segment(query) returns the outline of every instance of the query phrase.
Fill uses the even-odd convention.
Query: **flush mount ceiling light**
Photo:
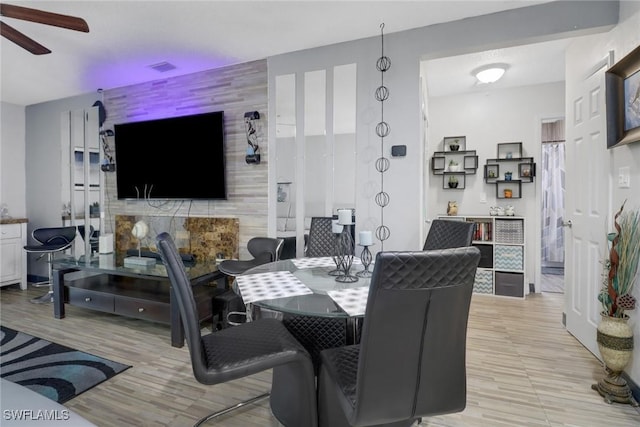
[[[478,80],[479,82],[484,84],[493,83],[499,80],[504,74],[508,66],[505,64],[492,64],[483,66],[474,70],[472,73]]]

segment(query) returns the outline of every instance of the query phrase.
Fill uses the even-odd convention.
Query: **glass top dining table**
[[[324,258],[302,258],[283,260],[265,264],[252,268],[236,278],[234,289],[242,296],[245,303],[284,313],[320,317],[341,318],[362,317],[364,313],[370,280],[370,277],[360,277],[353,283],[336,282],[336,276],[328,274],[336,268],[331,257]],[[358,259],[354,258],[354,262],[349,273],[354,276],[365,269]],[[301,293],[286,296],[288,289],[295,289],[290,293]],[[274,289],[272,294],[269,289]],[[257,288],[257,295],[254,293]]]

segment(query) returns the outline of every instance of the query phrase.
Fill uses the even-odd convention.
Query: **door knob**
[[[570,220],[567,221],[562,223],[563,227],[567,227],[571,228],[572,226],[572,221]]]

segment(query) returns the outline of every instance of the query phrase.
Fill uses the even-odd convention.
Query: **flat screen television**
[[[224,113],[221,111],[192,115],[118,124],[114,125],[117,190],[117,199],[163,199],[184,200],[201,199],[205,200],[226,199],[225,161],[224,150]]]

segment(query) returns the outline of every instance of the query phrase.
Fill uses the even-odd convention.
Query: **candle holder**
[[[342,263],[342,259],[340,255],[340,237],[341,233],[334,233],[334,242],[333,249],[331,257],[336,265],[335,269],[328,272],[327,274],[331,276],[338,276],[342,274],[342,270],[341,267]]]
[[[341,233],[338,237],[338,256],[340,259],[338,269],[340,270],[340,274],[334,279],[337,281],[343,283],[352,283],[358,281],[358,277],[350,274],[350,270],[353,263],[354,246],[355,246],[351,231],[352,224],[340,224],[343,225],[343,229]]]
[[[368,278],[372,276],[372,273],[368,269],[372,261],[372,255],[369,249],[369,245],[360,245],[364,247],[361,254],[361,260],[364,267],[364,270],[357,272],[356,275],[357,277]]]

